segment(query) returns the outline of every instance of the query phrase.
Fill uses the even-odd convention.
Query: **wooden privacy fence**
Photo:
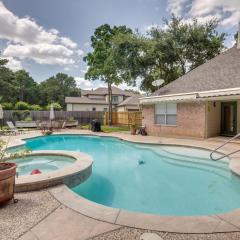
[[[129,126],[133,124],[139,126],[143,125],[142,124],[142,112],[113,112],[112,115],[112,124],[115,125],[125,125]],[[106,112],[105,115],[105,122],[107,125],[108,121],[108,112]]]
[[[104,116],[105,112],[101,111],[55,111],[54,113],[56,121],[57,120],[68,120],[68,119],[73,117],[75,119],[73,120],[78,120],[79,124],[86,124],[90,123],[93,119],[97,119],[103,123],[104,121]],[[37,121],[37,120],[41,121],[45,121],[49,120],[50,115],[50,111],[29,111],[29,113],[28,117],[31,117],[33,121]],[[6,121],[10,121],[15,122],[17,119],[14,118],[14,113],[13,115],[14,110],[5,110],[4,113],[4,123],[6,123]]]

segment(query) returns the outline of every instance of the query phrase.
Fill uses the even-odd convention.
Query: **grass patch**
[[[102,131],[108,133],[115,132],[119,132],[130,131],[130,128],[127,126],[114,126],[102,125],[101,128]],[[90,125],[83,125],[82,124],[81,129],[85,129],[89,130],[90,129]]]

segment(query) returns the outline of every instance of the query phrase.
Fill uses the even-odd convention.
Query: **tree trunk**
[[[108,117],[108,124],[109,126],[112,125],[112,94],[111,83],[108,83],[108,95],[109,99],[108,103],[109,107],[109,111],[107,112],[109,112]]]

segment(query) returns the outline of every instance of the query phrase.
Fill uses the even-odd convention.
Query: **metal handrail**
[[[216,161],[220,160],[231,155],[240,151],[240,149],[235,151],[228,154],[224,154],[224,155],[218,158],[213,158],[213,154],[217,152],[217,150],[218,150],[233,140],[239,137],[240,137],[240,133],[237,134],[226,142],[215,149],[210,153],[210,156],[211,160]]]

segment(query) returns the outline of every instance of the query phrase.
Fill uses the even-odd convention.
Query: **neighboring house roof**
[[[107,88],[100,87],[94,90],[81,90],[82,97],[83,96],[90,95],[108,95],[108,88]],[[113,86],[112,89],[112,94],[117,95],[132,96],[133,94],[133,93],[126,91],[123,90],[119,88]]]
[[[136,95],[129,97],[119,104],[117,105],[119,106],[134,105],[132,106],[136,105],[139,105],[139,98],[142,96],[140,95]]]
[[[184,93],[200,92],[216,90],[236,88],[240,87],[240,50],[235,46],[212,59],[181,77],[170,83],[161,88],[152,94],[152,96],[159,96],[175,94]]]
[[[69,103],[74,104],[74,103],[85,104],[95,104],[106,105],[108,104],[105,99],[92,99],[85,97],[66,97],[65,99],[65,103]]]

